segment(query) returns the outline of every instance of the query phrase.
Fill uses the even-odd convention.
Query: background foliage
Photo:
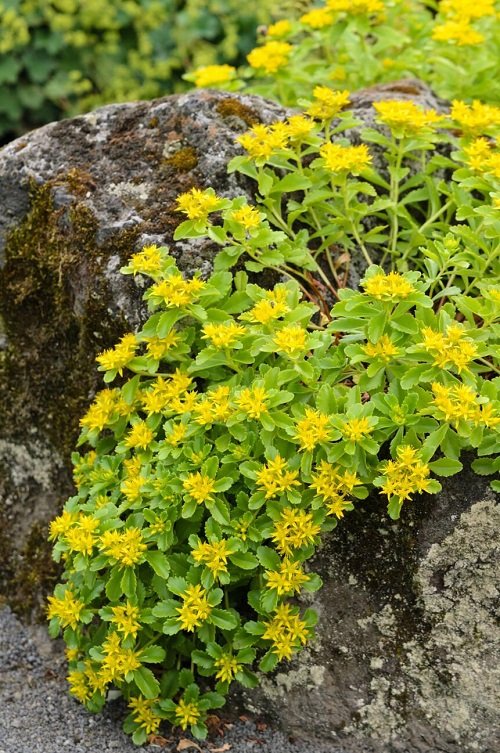
[[[187,87],[180,77],[186,68],[217,62],[241,63],[255,42],[256,27],[270,19],[272,0],[264,0],[248,5],[235,0],[109,0],[105,4],[100,0],[0,0],[0,140],[5,141],[29,129],[62,117],[84,111],[105,103],[161,96]]]

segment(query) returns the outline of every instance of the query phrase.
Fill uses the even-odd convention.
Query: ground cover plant
[[[445,65],[441,73],[454,101],[440,111],[393,99],[376,101],[371,127],[355,119],[348,90],[336,90],[322,80],[310,91],[292,66],[282,77],[296,75],[300,112],[270,126],[256,125],[238,139],[243,152],[227,166],[255,180],[255,204],[194,187],[177,198],[180,223],[173,239],[208,238],[219,248],[210,277],[185,279],[166,247],[148,246],[132,255],[122,272],[148,280],[145,295],[151,315],[143,327],[97,357],[106,384],[81,421],[80,451],[74,454],[76,492],[51,526],[55,558],[64,562],[64,578],[49,601],[50,632],[66,639],[71,693],[94,712],[103,707],[109,687],[118,687],[130,706],[125,728],[140,745],[166,720],[204,738],[208,711],[222,706],[231,681],[254,687],[259,676],[292,657],[313,637],[317,616],[295,597],[321,588],[321,580],[307,565],[322,539],[371,492],[385,497],[389,517],[396,519],[424,493],[439,493],[441,478],[460,472],[462,451],[474,452],[473,470],[492,477],[498,491],[499,383],[499,153],[494,140],[500,128],[500,110],[494,103],[459,99],[453,65]],[[392,24],[394,7],[376,1],[345,4],[334,2],[307,13],[308,20],[290,22],[292,31],[301,24],[297,47],[286,55],[319,72],[325,33],[340,33],[358,39],[384,12]],[[488,14],[476,15],[491,5],[442,4],[431,29],[460,7],[470,27],[485,35],[485,69],[492,66]],[[278,66],[263,86],[287,91]],[[276,281],[265,288],[250,280],[265,269]],[[229,86],[242,86],[245,74],[229,73]],[[254,70],[269,52],[248,55]]]

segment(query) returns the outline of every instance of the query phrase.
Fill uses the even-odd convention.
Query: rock
[[[292,662],[282,665],[272,678],[263,675],[259,689],[241,694],[238,700],[257,713],[267,713],[289,733],[297,737],[314,737],[344,746],[352,753],[461,753],[468,752],[495,753],[500,742],[500,685],[499,681],[500,631],[495,616],[500,571],[499,546],[492,533],[500,527],[500,510],[484,480],[467,471],[446,481],[439,497],[424,497],[405,506],[400,522],[389,521],[382,502],[374,497],[344,518],[311,563],[311,569],[322,575],[324,586],[309,603],[319,612],[317,639]]]
[[[233,138],[254,122],[269,122],[284,117],[286,111],[258,97],[199,91],[156,101],[103,107],[92,114],[44,127],[10,144],[0,152],[0,199],[4,208],[0,223],[0,380],[4,389],[0,409],[0,585],[6,599],[26,616],[32,614],[57,576],[46,540],[46,525],[72,491],[70,457],[78,432],[78,421],[101,382],[93,360],[97,352],[112,345],[123,332],[138,327],[145,317],[140,283],[118,273],[128,256],[147,242],[169,243],[181,269],[209,274],[214,248],[206,242],[172,243],[172,234],[181,217],[175,212],[175,196],[193,186],[212,186],[222,195],[253,194],[250,181],[225,171],[228,160],[239,151]],[[407,505],[400,523],[390,522],[381,501],[373,497],[357,507],[325,541],[312,566],[326,582],[314,602],[320,616],[317,640],[292,663],[284,663],[273,677],[263,677],[261,689],[236,696],[234,701],[270,715],[292,735],[347,747],[350,753],[463,753],[492,753],[497,749],[495,653],[498,649],[498,633],[493,620],[495,550],[491,529],[499,515],[483,480],[465,472],[447,483],[439,498],[426,497]],[[367,90],[353,96],[355,113],[371,124],[371,102],[378,97],[409,97],[427,106],[442,106],[420,82],[407,81]]]

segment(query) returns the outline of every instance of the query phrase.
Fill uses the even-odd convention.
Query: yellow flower
[[[398,350],[388,335],[382,335],[378,341],[374,344],[369,342],[364,346],[362,346],[363,351],[371,358],[379,359],[387,363],[393,358],[399,355],[399,351]]]
[[[460,374],[477,355],[477,346],[471,339],[467,338],[465,331],[457,322],[453,322],[447,328],[445,333],[437,332],[428,327],[423,327],[421,331],[422,341],[419,345],[434,357],[434,364],[441,368],[446,369],[452,364]]]
[[[273,652],[277,655],[280,660],[291,658],[294,649],[307,642],[308,632],[305,622],[300,619],[297,608],[293,608],[288,604],[281,604],[277,608],[273,617],[270,621],[264,623],[266,629],[262,637],[273,642]]]
[[[99,525],[99,521],[89,517],[80,515],[77,520],[76,525],[65,532],[65,539],[70,551],[77,552],[87,555],[92,554],[93,548],[96,542],[96,539],[94,534]]]
[[[237,673],[242,669],[242,665],[238,662],[237,658],[230,654],[225,653],[214,661],[214,665],[217,670],[215,675],[216,679],[222,682],[227,683],[231,682]]]
[[[375,102],[372,105],[378,114],[377,120],[385,124],[399,136],[407,136],[433,127],[444,118],[432,109],[425,110],[418,106],[413,101],[392,100]]]
[[[213,500],[212,492],[213,492],[215,484],[215,480],[204,474],[199,472],[189,474],[183,482],[183,487],[190,496],[199,504],[204,502]]]
[[[162,303],[167,307],[183,307],[188,305],[198,298],[200,292],[205,287],[205,283],[196,277],[186,281],[179,272],[172,275],[168,278],[152,285],[148,292],[148,297],[162,299]]]
[[[286,124],[279,122],[268,126],[261,124],[254,125],[249,131],[236,138],[236,140],[252,158],[262,160],[268,159],[273,154],[281,150],[286,148],[288,141],[288,136]]]
[[[110,621],[115,624],[117,628],[117,630],[123,633],[126,639],[129,635],[135,638],[135,637],[141,626],[139,619],[140,611],[138,607],[127,601],[125,605],[116,606],[111,609],[113,616]]]
[[[242,389],[235,401],[239,408],[248,415],[251,419],[259,419],[262,414],[267,412],[267,407],[266,400],[268,396],[265,389],[259,386],[252,386],[254,387]]]
[[[70,686],[69,690],[70,694],[74,696],[78,700],[84,704],[93,695],[87,684],[87,679],[85,673],[75,670],[68,674],[67,678],[66,678]]]
[[[165,441],[169,444],[175,447],[182,442],[185,437],[187,430],[186,426],[182,424],[175,424],[172,429],[170,433],[166,436]]]
[[[58,619],[62,628],[69,627],[75,630],[81,618],[81,613],[85,606],[84,602],[74,597],[72,590],[67,587],[62,598],[51,596],[48,597],[47,615],[49,620],[55,617]]]
[[[300,22],[314,29],[320,29],[330,25],[333,23],[334,17],[327,7],[314,9],[300,17]]]
[[[495,0],[442,0],[439,6],[439,12],[445,15],[457,17],[463,19],[481,18],[490,15],[495,15]]]
[[[293,48],[289,43],[272,40],[257,48],[251,51],[247,57],[249,63],[254,69],[262,68],[268,74],[274,73],[279,69],[285,66],[288,62],[289,56]]]
[[[285,353],[291,357],[296,357],[303,353],[308,348],[307,341],[307,331],[299,325],[292,324],[284,327],[275,334],[273,341],[278,350]]]
[[[383,493],[389,497],[396,496],[401,501],[409,499],[414,492],[428,491],[430,470],[428,466],[421,461],[418,451],[410,446],[399,446],[396,452],[397,459],[382,463],[381,468],[385,479],[381,487]]]
[[[193,187],[191,190],[182,194],[177,197],[177,205],[178,211],[185,213],[190,220],[206,220],[209,214],[220,208],[221,204],[221,199],[214,193],[212,189],[208,189],[204,191]]]
[[[121,376],[124,368],[135,355],[137,344],[136,336],[131,333],[123,336],[115,348],[106,350],[96,357],[102,371],[117,370]]]
[[[317,120],[329,120],[338,115],[340,111],[346,107],[350,103],[349,92],[345,90],[341,91],[336,91],[324,86],[316,86],[313,91],[314,100],[307,110],[308,115]]]
[[[209,323],[203,326],[203,337],[210,340],[212,345],[217,348],[230,348],[244,335],[246,331],[244,327],[232,321],[229,322],[218,324]]]
[[[273,291],[268,291],[265,298],[258,301],[251,310],[242,314],[240,318],[252,322],[266,325],[275,320],[282,317],[290,311],[287,301],[287,291],[283,289],[276,289]]]
[[[233,210],[230,214],[230,219],[242,225],[247,230],[251,230],[257,228],[261,223],[261,217],[259,211],[254,207],[249,205],[245,205],[240,208]]]
[[[91,430],[97,429],[100,431],[109,423],[113,415],[116,411],[117,390],[106,389],[100,391],[96,396],[92,404],[85,415],[80,421],[80,425]]]
[[[484,36],[476,30],[469,24],[468,19],[462,19],[460,20],[449,20],[444,23],[435,26],[432,33],[432,38],[437,41],[455,42],[460,46],[472,46],[484,43]]]
[[[342,518],[345,510],[352,509],[352,503],[346,497],[355,487],[362,484],[357,475],[346,470],[342,472],[340,468],[337,468],[323,460],[316,469],[312,476],[312,481],[311,488],[315,490],[317,495],[321,497],[326,505],[327,514],[334,515],[338,518]]]
[[[179,336],[174,332],[169,332],[166,336],[161,338],[156,336],[147,338],[145,340],[147,350],[147,354],[151,356],[154,360],[159,360],[165,356],[169,351],[179,343]]]
[[[500,152],[493,150],[491,142],[480,136],[463,149],[467,158],[467,162],[471,169],[481,173],[492,173],[495,177],[500,178]]]
[[[277,591],[278,597],[287,594],[299,593],[303,585],[310,580],[310,576],[304,573],[300,562],[284,558],[281,563],[278,571],[265,571],[264,576],[267,581],[267,588]]]
[[[105,683],[121,679],[141,666],[140,657],[140,652],[136,652],[132,649],[126,649],[121,645],[121,641],[118,633],[112,633],[107,637],[102,646],[102,651],[104,655],[99,674],[101,678]]]
[[[295,115],[288,118],[286,122],[287,131],[288,135],[291,140],[299,140],[306,137],[314,130],[315,126],[314,121],[309,118],[302,115]]]
[[[350,13],[354,15],[363,14],[374,14],[381,13],[384,9],[384,4],[382,0],[327,0],[327,7],[333,11]]]
[[[267,37],[282,37],[287,35],[292,31],[292,26],[289,20],[284,19],[276,22],[270,25],[267,29]]]
[[[288,556],[295,550],[307,545],[312,544],[320,531],[320,525],[314,523],[312,514],[300,509],[296,509],[288,507],[283,509],[279,518],[274,525],[274,531],[272,539],[279,551]]]
[[[257,472],[256,481],[258,486],[266,491],[266,500],[290,490],[295,486],[300,485],[300,481],[297,480],[298,476],[298,471],[290,471],[285,460],[278,454],[274,459],[269,461],[261,470]]]
[[[364,437],[369,435],[374,430],[368,418],[363,417],[361,418],[355,418],[344,421],[343,425],[341,430],[344,438],[348,441],[358,442]]]
[[[159,247],[154,244],[143,247],[142,251],[132,255],[128,263],[128,267],[132,271],[134,275],[139,273],[153,276],[159,272],[161,268],[161,255]]]
[[[500,125],[500,108],[490,105],[482,103],[475,99],[471,105],[459,100],[452,100],[451,116],[462,128],[467,134],[476,133],[484,133],[489,129]]]
[[[371,164],[372,160],[366,145],[362,144],[358,146],[344,146],[337,144],[329,143],[323,145],[320,149],[320,155],[323,159],[326,168],[333,172],[349,172],[356,174],[363,171]]]
[[[50,523],[50,527],[49,540],[54,540],[60,536],[64,536],[76,522],[78,518],[77,514],[65,510]]]
[[[125,440],[125,445],[130,448],[138,448],[145,449],[150,445],[154,438],[154,433],[147,425],[145,421],[140,421],[134,425],[133,425]]]
[[[195,725],[201,716],[201,712],[195,703],[191,702],[189,703],[181,699],[176,707],[175,714],[177,724],[184,730],[186,730],[188,726]]]
[[[196,87],[208,87],[228,83],[234,76],[235,72],[235,68],[232,66],[224,64],[225,65],[211,65],[198,68],[192,75]]]
[[[142,488],[146,480],[143,476],[134,476],[126,479],[121,483],[120,489],[123,494],[129,502],[134,502],[138,500],[141,496]]]
[[[390,300],[405,299],[416,291],[413,285],[402,275],[393,271],[387,275],[382,272],[364,280],[361,284],[363,285],[365,294],[370,296],[379,300]]]
[[[201,542],[196,548],[192,550],[191,554],[196,562],[205,564],[216,578],[219,574],[227,572],[227,561],[229,556],[233,551],[226,540],[222,540],[213,543]]]
[[[296,426],[296,433],[294,437],[299,443],[302,450],[313,450],[316,445],[321,442],[326,442],[330,440],[330,420],[328,416],[318,411],[306,406],[305,412],[305,416],[297,421]]]
[[[204,622],[209,616],[211,611],[211,607],[208,602],[207,592],[198,584],[188,586],[185,592],[182,594],[183,602],[182,606],[175,608],[179,615],[178,619],[181,624],[181,628],[191,633]]]
[[[158,731],[161,721],[161,717],[155,714],[152,709],[153,705],[158,702],[159,698],[151,699],[146,699],[141,696],[130,699],[128,705],[133,711],[132,716],[135,722],[146,731],[147,734],[149,735]]]
[[[123,566],[133,566],[143,558],[143,554],[148,545],[144,542],[141,529],[134,527],[121,530],[114,529],[104,532],[100,538],[100,548],[103,553],[117,560]]]

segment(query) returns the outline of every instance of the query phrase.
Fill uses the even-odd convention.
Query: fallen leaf
[[[245,722],[247,722],[249,718],[249,717],[244,715],[240,715],[239,717],[240,721]]]
[[[265,731],[268,727],[268,725],[264,722],[257,722],[256,724],[256,728],[260,731]]]
[[[177,746],[177,751],[181,751],[186,750],[190,748],[196,748],[199,752],[203,749],[195,742],[186,738],[181,738]]]
[[[212,748],[210,749],[211,753],[225,753],[225,751],[227,751],[231,750],[232,746],[230,744],[226,743],[220,747],[216,748]]]
[[[154,745],[161,748],[165,747],[169,743],[174,739],[170,738],[168,739],[158,735],[151,734],[147,739],[147,741],[150,745]]]

